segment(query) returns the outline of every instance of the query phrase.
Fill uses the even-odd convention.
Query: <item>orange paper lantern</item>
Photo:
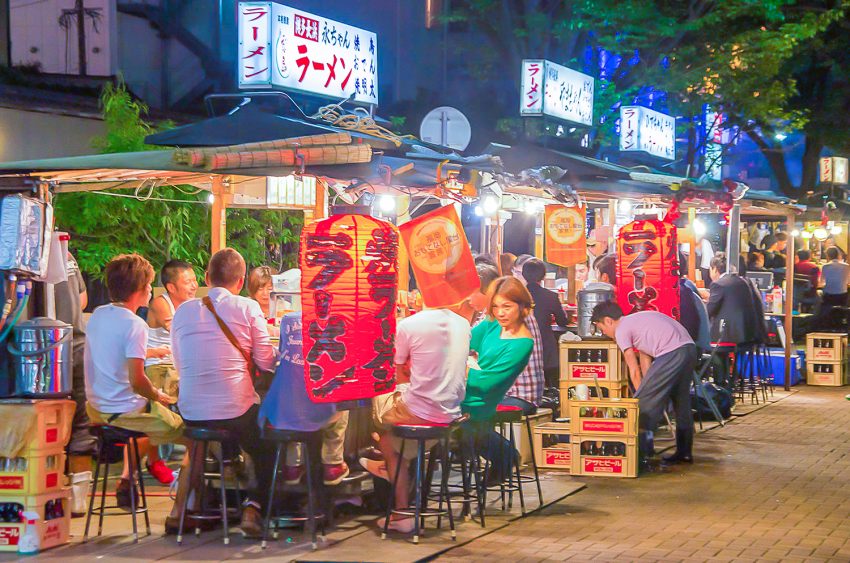
[[[302,301],[302,326],[305,378],[308,394],[314,402],[338,402],[365,399],[391,391],[395,388],[394,354],[395,314],[398,279],[397,263],[398,249],[398,232],[392,224],[369,216],[367,207],[346,206],[343,212],[305,226],[301,236],[300,256]]]
[[[622,228],[618,234],[617,285],[618,302],[626,314],[645,310],[659,311],[678,320],[680,313],[679,285],[676,228],[673,223],[653,219],[633,221]]]

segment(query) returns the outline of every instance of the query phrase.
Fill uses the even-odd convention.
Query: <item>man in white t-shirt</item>
[[[141,457],[153,449],[152,444],[182,442],[183,420],[168,408],[175,400],[154,387],[144,371],[148,334],[147,325],[135,312],[150,301],[154,271],[149,262],[138,254],[116,256],[105,268],[106,285],[112,302],[96,309],[88,322],[84,356],[84,365],[88,416],[94,424],[104,424],[146,434],[146,438],[138,440]],[[125,449],[124,469],[115,493],[119,506],[130,507],[131,476],[135,462]],[[187,494],[188,471],[181,471],[177,499],[166,522],[166,532],[173,532],[176,528],[183,497]],[[188,455],[182,465],[188,468]]]

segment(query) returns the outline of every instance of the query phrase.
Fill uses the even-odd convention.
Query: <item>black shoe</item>
[[[119,479],[115,493],[117,506],[127,511],[132,511],[130,482],[125,479]],[[138,489],[136,489],[136,504],[138,509],[140,495]]]
[[[665,464],[660,463],[656,460],[643,459],[639,461],[638,470],[639,475],[641,474],[664,473],[669,473],[669,469]]]
[[[670,455],[662,456],[662,462],[666,465],[671,465],[681,463],[693,464],[693,459],[692,455],[688,454],[680,454],[678,451]]]

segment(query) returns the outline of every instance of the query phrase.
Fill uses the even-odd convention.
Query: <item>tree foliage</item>
[[[170,259],[182,259],[194,265],[198,273],[202,273],[210,257],[210,211],[207,202],[208,193],[189,186],[167,186],[154,183],[146,183],[138,187],[111,190],[106,193],[63,193],[56,197],[56,223],[59,228],[71,232],[71,247],[83,271],[98,277],[106,263],[118,253],[136,252],[148,258],[157,270]],[[300,213],[275,211],[230,209],[227,214],[228,244],[240,251],[250,266],[266,264],[281,269],[292,267],[295,262],[302,218]],[[172,126],[169,122],[155,126],[146,121],[147,107],[132,97],[123,84],[105,85],[100,99],[106,130],[104,135],[93,139],[92,146],[103,153],[147,151],[159,149],[143,143],[147,135]]]

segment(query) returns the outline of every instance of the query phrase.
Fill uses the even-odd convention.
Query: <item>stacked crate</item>
[[[586,401],[570,400],[570,435],[572,447],[571,470],[572,475],[615,477],[637,477],[638,450],[637,446],[638,424],[638,400],[626,398],[612,398],[605,400],[590,400]]]
[[[67,543],[69,535],[71,510],[70,501],[70,489],[66,486],[64,449],[69,439],[73,409],[73,403],[65,400],[35,400],[31,401],[3,401],[2,406],[21,419],[31,419],[32,423],[26,434],[24,447],[13,457],[0,457],[0,551],[17,551],[19,541],[26,525],[21,515],[26,511],[38,514],[38,529],[41,540],[41,550]]]
[[[566,342],[560,343],[560,393],[561,417],[567,417],[570,410],[571,392],[578,384],[586,384],[589,389],[589,397],[606,399],[628,396],[628,384],[625,364],[620,351],[615,342],[608,340],[590,340],[588,341]],[[597,380],[602,396],[598,397],[596,386]]]
[[[535,452],[535,459],[538,469],[556,469],[570,472],[572,468],[572,449],[570,431],[570,424],[565,422],[546,422],[533,427],[533,444]]]
[[[808,333],[807,338],[807,352],[806,356],[807,370],[807,381],[808,385],[833,386],[841,386],[848,383],[848,361],[850,361],[850,354],[848,354],[848,337],[846,333]]]

